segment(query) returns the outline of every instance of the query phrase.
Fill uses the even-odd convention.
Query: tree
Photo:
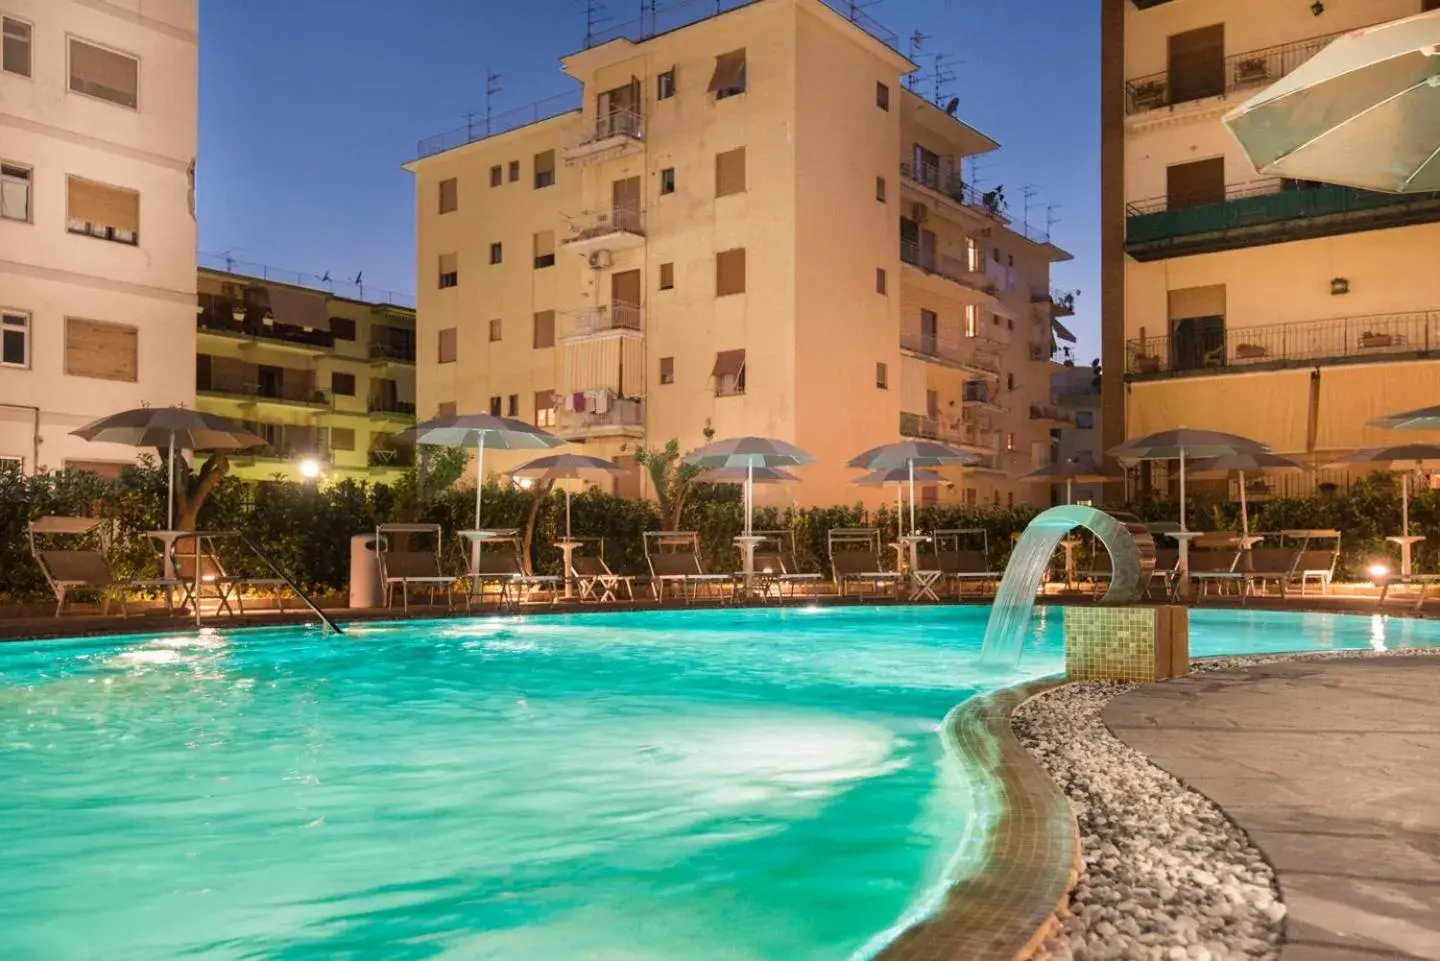
[[[228,475],[230,466],[228,459],[221,451],[210,455],[197,473],[183,457],[176,457],[174,494],[175,498],[175,530],[193,531],[198,529],[198,516],[206,499],[218,484]],[[158,454],[162,464],[168,464],[168,450],[160,447]]]
[[[654,488],[661,515],[672,531],[680,529],[684,506],[691,489],[702,469],[682,462],[677,439],[671,439],[662,449],[639,447],[634,454],[635,461],[647,470]],[[707,421],[703,434],[707,442],[713,439],[715,432]]]
[[[534,483],[530,489],[530,501],[527,513],[527,518],[521,541],[522,557],[522,566],[525,573],[533,574],[532,547],[540,507],[554,487],[554,480],[546,480]]]

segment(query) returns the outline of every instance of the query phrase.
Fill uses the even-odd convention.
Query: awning
[[[743,349],[721,351],[717,353],[715,363],[711,373],[713,377],[738,377],[744,368],[746,353]]]
[[[712,93],[737,87],[742,83],[746,65],[746,51],[742,49],[717,56],[715,69],[707,90]]]
[[[1193,425],[1250,438],[1270,447],[1276,453],[1292,454],[1306,451],[1310,420],[1311,372],[1304,369],[1248,374],[1185,377],[1168,380],[1134,382],[1127,389],[1126,434],[1130,438]]]
[[[1388,446],[1408,439],[1401,432],[1370,426],[1369,421],[1397,411],[1413,409],[1434,401],[1436,372],[1433,361],[1326,366],[1319,371],[1318,422],[1315,446],[1318,451]]]
[[[1075,335],[1057,319],[1052,318],[1051,325],[1055,337],[1068,343],[1076,343],[1077,339]]]
[[[327,299],[324,294],[287,287],[277,286],[269,289],[270,306],[276,322],[322,330],[329,330]]]

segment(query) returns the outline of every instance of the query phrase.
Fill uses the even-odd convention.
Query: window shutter
[[[443,214],[456,211],[458,207],[458,181],[455,177],[440,181],[439,188],[439,213]]]
[[[68,219],[86,222],[139,233],[139,193],[72,177],[67,179],[68,195]]]
[[[716,285],[716,296],[724,296],[746,292],[746,252],[744,247],[718,253],[716,261],[717,278]]]
[[[66,318],[65,371],[68,375],[135,383],[138,379],[138,329],[130,326],[72,318]]]
[[[453,327],[443,329],[438,332],[438,363],[444,363],[456,362],[457,357],[457,329]]]
[[[743,87],[746,67],[746,51],[742,49],[717,56],[715,69],[708,87],[710,94]]]
[[[535,313],[534,318],[534,328],[533,347],[538,349],[553,347],[555,343],[555,310],[547,310]]]
[[[338,451],[355,451],[355,432],[353,428],[331,427],[330,432],[331,448]]]
[[[744,192],[746,188],[746,149],[742,147],[719,154],[716,158],[716,198]]]
[[[77,39],[70,39],[70,90],[103,99],[123,106],[136,107],[138,102],[138,60],[98,47]]]
[[[452,417],[456,415],[457,411],[457,404],[454,400],[438,403],[437,410],[437,416],[447,417]]]
[[[458,273],[458,253],[446,253],[439,256],[439,273],[443,275],[453,273]]]

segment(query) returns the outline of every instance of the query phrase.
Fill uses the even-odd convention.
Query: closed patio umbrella
[[[121,444],[134,447],[164,448],[168,450],[167,471],[167,529],[173,529],[175,498],[175,450],[236,450],[265,445],[265,439],[236,422],[220,416],[181,407],[141,407],[103,417],[71,432],[75,436],[91,441]]]
[[[1279,455],[1263,452],[1243,452],[1227,456],[1198,460],[1191,466],[1195,474],[1235,472],[1238,476],[1243,535],[1249,536],[1246,484],[1246,472],[1297,471],[1304,469],[1304,465]]]
[[[1360,29],[1340,37],[1286,76],[1222,118],[1261,174],[1340,184],[1375,191],[1410,193],[1440,190],[1440,10]]]

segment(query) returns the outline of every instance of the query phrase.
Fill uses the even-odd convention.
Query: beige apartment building
[[[415,312],[406,296],[383,291],[346,289],[342,297],[331,284],[302,275],[256,276],[202,267],[199,272],[196,323],[195,391],[199,408],[239,421],[267,440],[265,447],[237,453],[230,458],[232,474],[245,480],[350,479],[392,484],[413,461],[414,447],[396,435],[415,424]]]
[[[1124,371],[1124,378],[1106,377],[1103,418],[1108,443],[1179,425],[1225,430],[1262,440],[1279,452],[1325,462],[1337,451],[1399,442],[1395,434],[1365,426],[1375,416],[1440,401],[1440,270],[1440,195],[1380,195],[1339,186],[1259,177],[1219,118],[1315,54],[1340,32],[1437,8],[1440,0],[1337,0],[1255,3],[1248,0],[1105,0],[1103,32],[1103,343],[1106,372]],[[1309,475],[1275,479],[1281,486],[1314,484]]]
[[[197,142],[197,0],[0,0],[0,382],[0,459],[30,469],[71,464],[109,470],[136,460],[136,450],[71,438],[70,431],[99,416],[139,405],[194,404],[196,274],[193,177]]]
[[[625,466],[638,445],[698,447],[708,426],[720,437],[754,433],[790,440],[818,457],[798,486],[764,493],[780,503],[823,504],[862,500],[844,463],[866,448],[906,436],[939,438],[982,456],[982,467],[958,473],[953,497],[985,502],[1047,502],[1047,488],[1016,477],[1049,455],[1049,426],[1067,414],[1049,403],[1053,324],[1072,302],[1050,292],[1049,265],[1069,255],[1010,221],[1002,197],[975,189],[961,177],[964,158],[996,149],[996,143],[901,85],[914,65],[877,31],[867,31],[818,0],[758,0],[642,40],[613,39],[563,58],[563,70],[582,85],[580,94],[484,126],[423,143],[411,169],[417,186],[418,411],[493,412],[534,422]],[[633,471],[616,485],[624,492],[643,490]]]

